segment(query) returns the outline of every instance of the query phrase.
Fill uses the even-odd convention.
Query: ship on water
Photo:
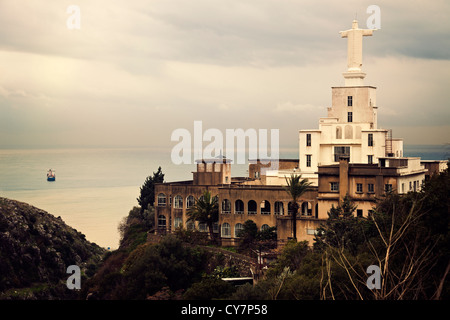
[[[47,173],[47,181],[55,181],[56,177],[56,176],[55,172],[51,169],[49,169]]]

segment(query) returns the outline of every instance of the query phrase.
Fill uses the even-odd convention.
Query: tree
[[[218,278],[205,278],[198,282],[194,283],[183,295],[183,299],[188,300],[204,300],[223,299],[227,298],[236,291],[235,287],[229,283]]]
[[[357,207],[350,199],[347,194],[336,208],[333,204],[328,214],[328,219],[318,228],[318,232],[314,240],[314,249],[323,250],[328,245],[337,248],[344,248],[354,254],[356,254],[356,251],[359,245],[363,243],[370,232],[369,224],[367,223],[367,219],[355,217],[354,213]]]
[[[311,189],[311,183],[306,179],[301,179],[301,175],[291,175],[289,179],[285,177],[287,185],[285,188],[286,192],[288,193],[292,200],[290,201],[292,212],[292,218],[293,238],[296,242],[296,223],[299,206],[297,201],[302,195]]]
[[[218,201],[217,197],[212,197],[209,191],[205,190],[203,194],[200,198],[196,199],[194,205],[188,209],[187,213],[188,217],[189,217],[187,221],[197,221],[200,223],[204,223],[208,226],[210,238],[215,243],[215,238],[213,228],[214,223],[218,221],[219,215]]]
[[[367,218],[355,218],[352,213],[354,206],[346,199],[336,208],[332,208],[329,213],[330,217],[320,229],[320,233],[316,238],[315,251],[322,254],[321,298],[350,299],[448,299],[449,294],[448,275],[450,271],[449,249],[450,245],[449,226],[449,213],[450,183],[448,170],[428,180],[420,192],[411,192],[405,195],[390,193],[378,200],[372,214]],[[379,289],[369,290],[367,286],[368,274],[367,268],[372,265],[379,268]]]
[[[150,206],[154,206],[155,196],[155,189],[154,185],[157,183],[164,183],[164,175],[162,171],[160,166],[155,174],[153,171],[153,176],[148,176],[145,180],[143,185],[140,189],[140,195],[137,199],[138,203],[141,208],[141,212],[144,212]]]
[[[183,289],[189,288],[192,284],[200,280],[206,263],[206,254],[201,250],[184,246],[181,241],[171,234],[162,239],[160,243],[154,245],[147,243],[140,246],[131,253],[123,264],[120,270],[122,277],[122,286],[127,291],[120,299],[144,299],[167,287],[173,292]]]
[[[276,227],[270,227],[259,231],[256,225],[252,220],[247,220],[243,225],[242,230],[236,235],[240,238],[239,247],[239,252],[246,254],[257,259],[258,268],[257,273],[261,273],[261,268],[263,253],[268,251],[276,247],[277,242],[277,238]]]

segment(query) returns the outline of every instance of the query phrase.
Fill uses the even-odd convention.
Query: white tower
[[[402,156],[403,150],[403,141],[399,139],[391,139],[390,130],[378,128],[377,120],[376,87],[363,85],[363,80],[366,74],[362,72],[362,41],[364,36],[369,36],[373,35],[373,30],[359,29],[357,21],[353,20],[351,29],[340,32],[342,38],[347,38],[347,72],[343,73],[346,85],[339,87],[332,87],[332,105],[328,109],[328,114],[326,118],[319,118],[319,130],[299,130],[299,168],[303,178],[308,178],[312,183],[317,183],[317,178],[318,165],[337,164],[341,155],[349,156],[350,163],[376,163],[379,158],[393,155]]]

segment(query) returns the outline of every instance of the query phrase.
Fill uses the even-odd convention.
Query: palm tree
[[[286,176],[285,179],[287,183],[287,187],[284,187],[286,191],[292,199],[290,202],[292,211],[292,215],[293,237],[296,242],[296,222],[299,206],[297,202],[300,197],[306,192],[310,190],[311,182],[308,182],[308,179],[301,179],[301,175],[296,175],[292,174],[288,180]]]
[[[206,223],[208,227],[211,240],[215,243],[215,239],[213,231],[213,224],[218,221],[219,208],[218,207],[218,197],[212,197],[209,191],[205,190],[203,194],[199,199],[195,199],[195,204],[187,210],[187,214],[189,217],[187,221],[197,221],[200,223]]]

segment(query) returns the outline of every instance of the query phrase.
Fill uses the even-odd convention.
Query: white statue
[[[370,29],[359,29],[357,20],[354,20],[352,24],[352,29],[344,31],[340,31],[341,37],[344,38],[348,38],[348,72],[361,72],[362,60],[362,36],[372,36],[374,30]]]

